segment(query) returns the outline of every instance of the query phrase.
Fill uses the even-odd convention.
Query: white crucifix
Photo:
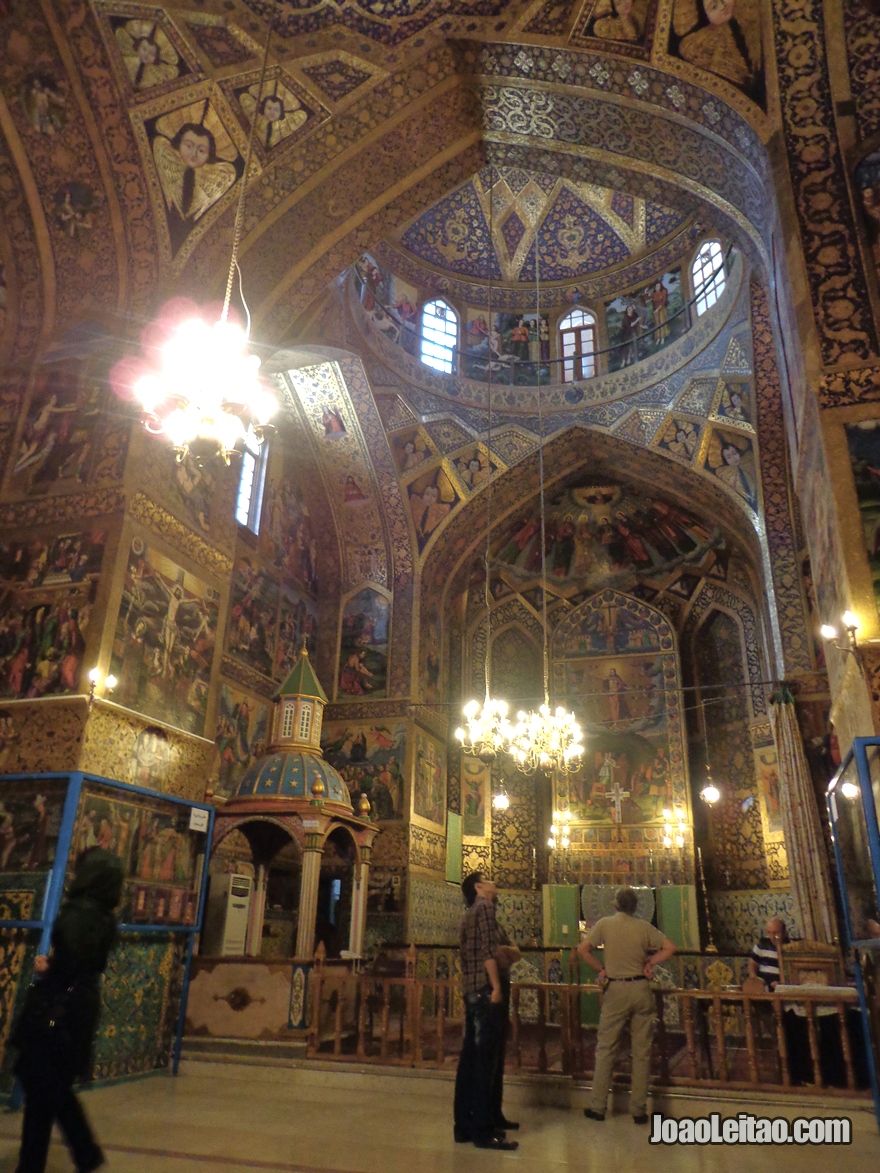
[[[622,820],[622,799],[630,797],[630,792],[622,789],[620,785],[619,781],[615,781],[609,790],[606,791],[605,797],[609,799],[613,804],[615,812],[615,820],[619,825]]]

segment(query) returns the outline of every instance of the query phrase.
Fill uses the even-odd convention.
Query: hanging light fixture
[[[520,771],[528,775],[540,770],[569,774],[579,770],[583,752],[582,731],[573,713],[561,706],[551,709],[549,691],[549,651],[547,613],[546,532],[541,371],[541,358],[539,349],[538,366],[539,475],[542,613],[543,653],[543,702],[536,711],[520,711],[510,736],[509,752]],[[535,245],[537,330],[540,339],[539,235],[536,228]]]
[[[571,818],[570,811],[554,813],[547,845],[552,850],[568,850],[570,846],[570,824]]]
[[[510,806],[510,799],[503,781],[502,782],[500,788],[492,797],[492,803],[493,807],[496,811],[503,812],[508,810]]]
[[[711,774],[709,762],[707,757],[706,766],[706,780],[700,792],[700,797],[708,806],[713,806],[721,799],[721,792],[714,782]]]
[[[265,44],[257,103],[252,117],[235,218],[231,256],[223,305],[218,320],[213,320],[213,311],[181,298],[168,303],[159,319],[144,332],[141,358],[124,358],[111,373],[111,381],[117,394],[140,404],[144,427],[151,435],[166,435],[181,460],[192,447],[200,454],[214,452],[228,463],[237,443],[247,437],[262,444],[269,421],[277,410],[277,399],[259,377],[260,358],[249,352],[250,316],[243,294],[238,257],[257,118],[265,82],[273,25],[270,21]],[[235,273],[247,323],[245,330],[228,318]]]
[[[491,698],[491,675],[492,615],[490,589],[490,571],[491,513],[493,487],[491,481],[492,393],[492,359],[490,350],[488,370],[487,413],[487,460],[489,476],[486,488],[486,535],[484,600],[486,612],[486,647],[484,660],[485,678],[485,697],[482,705],[476,700],[470,700],[463,709],[467,727],[456,729],[454,735],[466,753],[476,756],[485,764],[489,765],[508,748],[512,727],[507,716],[509,709],[507,701]],[[493,247],[493,196],[494,186],[490,169],[489,248]],[[487,286],[489,319],[491,323],[492,269],[487,254]],[[509,799],[503,789],[492,800],[496,810],[508,809]],[[495,799],[504,800],[504,806],[499,806]]]

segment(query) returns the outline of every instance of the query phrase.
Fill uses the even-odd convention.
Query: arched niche
[[[539,620],[517,594],[493,606],[490,619],[484,610],[471,630],[467,644],[466,677],[474,694],[480,696],[485,687],[485,663],[491,627],[490,663],[493,695],[497,686],[506,699],[511,700],[513,696],[509,691],[511,681],[496,678],[495,655],[499,640],[519,639],[525,647],[537,649],[537,669],[532,682],[526,686],[525,682],[531,679],[525,666],[520,676],[524,685],[518,686],[516,699],[525,700],[530,696],[537,696],[541,690],[541,663],[542,629]]]
[[[318,883],[318,894],[315,927],[315,945],[323,944],[328,958],[339,957],[341,951],[349,946],[354,890],[354,871],[359,855],[357,841],[346,826],[338,824],[329,828],[323,842]]]
[[[552,700],[574,710],[583,728],[585,749],[583,769],[559,782],[557,796],[560,808],[570,810],[574,824],[616,824],[619,804],[622,825],[664,823],[663,810],[680,811],[690,823],[690,800],[682,714],[681,671],[675,634],[666,616],[643,601],[608,587],[588,598],[557,626],[551,643]]]

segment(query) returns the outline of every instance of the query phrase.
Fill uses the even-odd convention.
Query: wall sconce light
[[[492,796],[492,805],[495,810],[501,812],[508,811],[510,804],[510,800],[503,782],[499,791]]]
[[[859,788],[853,783],[849,781],[845,781],[841,785],[840,789],[843,796],[849,800],[853,800],[859,797]]]
[[[88,706],[91,711],[95,697],[96,689],[101,679],[101,673],[98,667],[93,667],[88,674],[88,678],[90,682],[90,688],[88,698]],[[104,681],[104,693],[112,692],[118,683],[116,677],[111,674],[106,677]]]
[[[678,810],[674,812],[664,808],[663,815],[665,821],[664,830],[663,846],[669,850],[673,845],[680,849],[684,847],[685,839],[684,833],[687,825],[687,819],[685,813]]]
[[[851,611],[845,611],[842,617],[842,622],[847,638],[847,643],[842,645],[833,642],[838,638],[838,631],[833,625],[823,624],[820,630],[823,638],[832,643],[837,650],[845,654],[853,654],[860,671],[864,674],[864,668],[860,649],[857,642],[857,633],[859,625],[857,616]]]

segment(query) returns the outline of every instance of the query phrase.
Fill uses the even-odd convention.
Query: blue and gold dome
[[[341,804],[351,809],[351,802],[348,790],[338,772],[319,755],[304,749],[291,749],[269,754],[258,761],[245,773],[232,799],[312,799],[314,783],[320,781],[324,788],[322,796],[324,800]]]
[[[260,800],[294,800],[311,804],[329,802],[344,806],[349,812],[353,809],[348,789],[337,770],[324,759],[320,744],[323,711],[327,697],[310,663],[307,649],[304,642],[294,666],[278,693],[271,737],[266,754],[248,769],[227,805],[250,804]],[[358,813],[361,818],[367,817],[368,807]]]

